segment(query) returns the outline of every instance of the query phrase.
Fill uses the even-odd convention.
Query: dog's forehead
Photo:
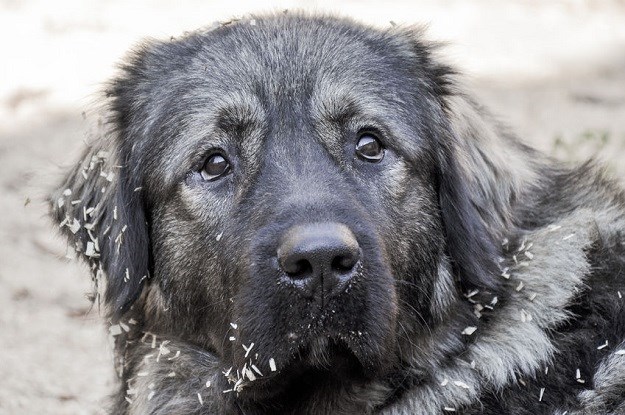
[[[288,17],[279,15],[262,19],[246,20],[205,33],[198,33],[181,42],[190,46],[191,56],[185,56],[178,67],[178,82],[184,92],[176,98],[188,103],[183,113],[191,110],[191,116],[201,118],[201,122],[241,124],[267,119],[276,127],[288,120],[294,121],[306,117],[321,119],[338,118],[353,103],[371,115],[396,113],[398,108],[408,110],[406,103],[398,104],[405,97],[411,77],[407,40],[383,30],[374,30],[339,19],[321,19],[299,16]]]
[[[393,83],[389,73],[402,67],[398,50],[398,39],[381,30],[374,30],[342,20],[310,18],[296,16],[291,18],[281,17],[270,17],[265,19],[245,21],[204,34],[200,34],[199,42],[205,44],[198,56],[200,63],[208,74],[213,71],[217,76],[211,78],[217,88],[229,90],[238,86],[279,101],[311,93],[317,84],[325,82],[345,83],[391,87]]]
[[[258,129],[270,126],[273,130],[286,129],[295,130],[304,123],[314,124],[338,118],[357,109],[364,117],[409,120],[416,110],[408,97],[411,84],[415,83],[413,53],[408,37],[388,30],[376,30],[340,19],[274,16],[269,18],[245,20],[207,32],[198,32],[176,42],[161,45],[160,61],[156,58],[154,68],[161,90],[153,94],[151,100],[155,105],[165,107],[159,122],[165,129],[178,126],[175,140],[168,139],[152,148],[160,150],[160,156],[173,161],[181,169],[168,179],[181,174],[190,153],[197,152],[197,142],[213,137],[214,127],[230,126],[234,129],[251,125]],[[244,143],[251,153],[258,153],[259,141],[248,140]]]

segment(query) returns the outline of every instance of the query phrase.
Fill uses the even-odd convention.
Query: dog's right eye
[[[383,158],[385,154],[385,150],[383,146],[380,142],[378,138],[374,133],[369,132],[365,132],[360,135],[356,145],[356,153],[360,158],[369,162],[379,162]]]
[[[227,174],[230,170],[230,164],[226,158],[220,153],[212,153],[206,160],[201,171],[202,178],[206,181],[213,181]]]

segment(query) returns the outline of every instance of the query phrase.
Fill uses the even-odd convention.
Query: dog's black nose
[[[355,273],[355,267],[360,258],[360,247],[354,235],[347,226],[339,223],[313,223],[294,226],[284,234],[277,252],[279,264],[290,280],[298,286],[307,297],[327,298],[342,292],[348,282]]]

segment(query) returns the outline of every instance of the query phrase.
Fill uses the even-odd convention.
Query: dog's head
[[[171,335],[212,351],[236,371],[254,364],[267,379],[285,379],[309,371],[339,371],[344,376],[372,378],[418,353],[414,339],[425,338],[446,317],[462,288],[496,292],[496,231],[485,225],[485,198],[478,177],[467,177],[468,160],[458,160],[459,136],[450,116],[451,72],[431,59],[431,49],[414,29],[375,30],[338,19],[280,16],[242,21],[173,41],[145,44],[131,56],[109,90],[110,132],[93,146],[52,199],[54,216],[97,274],[106,274],[106,303],[114,320],[140,316],[144,330]],[[251,391],[258,371],[244,377]]]

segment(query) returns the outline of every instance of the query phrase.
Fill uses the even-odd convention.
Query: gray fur
[[[625,193],[595,165],[566,166],[528,147],[501,126],[463,90],[457,75],[435,57],[436,46],[424,40],[420,28],[375,29],[333,17],[284,14],[246,19],[169,42],[148,42],[131,55],[108,91],[109,127],[50,199],[53,216],[92,271],[114,337],[119,384],[110,412],[117,414],[379,414],[392,415],[456,413],[468,414],[616,414],[625,412],[625,354],[624,299],[615,297],[619,289],[625,297]],[[316,222],[342,222],[355,234],[364,256],[348,287],[317,310],[286,284],[273,264],[276,240],[292,225]],[[363,131],[375,131],[387,149],[382,162],[366,164],[353,153],[353,146]],[[216,147],[230,159],[232,172],[218,181],[206,182],[200,173],[205,159]],[[595,340],[610,337],[612,341],[602,347]],[[576,366],[587,378],[576,377]]]

